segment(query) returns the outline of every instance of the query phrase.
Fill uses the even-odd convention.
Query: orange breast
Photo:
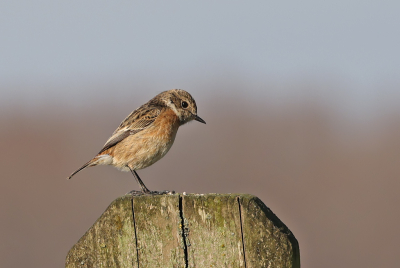
[[[113,152],[113,165],[122,169],[127,165],[136,170],[148,167],[163,157],[169,150],[174,142],[179,125],[179,119],[171,109],[165,109],[158,117],[148,128],[128,137],[115,146],[115,150]]]

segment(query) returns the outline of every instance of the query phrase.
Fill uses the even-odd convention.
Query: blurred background
[[[1,143],[0,168],[2,172],[0,183],[0,256],[2,267],[62,267],[68,251],[95,221],[113,200],[138,186],[132,176],[110,167],[98,167],[85,170],[68,182],[65,178],[95,155],[122,120],[132,111],[162,91],[177,87],[189,91],[197,101],[198,113],[208,124],[191,123],[181,128],[170,152],[158,163],[138,173],[150,189],[195,193],[250,193],[258,196],[294,233],[300,245],[302,267],[394,267],[398,265],[400,164],[400,66],[399,1],[331,1],[162,1],[4,1],[0,3],[0,133]]]

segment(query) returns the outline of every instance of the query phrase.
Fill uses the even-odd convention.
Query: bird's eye
[[[186,101],[182,101],[181,106],[183,106],[181,107],[185,109],[186,108],[189,106],[187,102]]]

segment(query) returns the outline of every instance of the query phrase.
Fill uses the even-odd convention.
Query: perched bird
[[[150,191],[144,184],[138,175],[136,171],[147,167],[153,164],[162,158],[170,149],[175,139],[179,127],[192,120],[195,120],[205,124],[206,122],[197,115],[197,108],[196,103],[192,96],[186,91],[179,89],[172,89],[159,94],[126,117],[105,144],[98,154],[92,159],[68,177],[69,180],[77,173],[85,168],[100,165],[111,165],[123,171],[130,171],[138,182],[144,194],[160,194],[160,192],[154,191]]]

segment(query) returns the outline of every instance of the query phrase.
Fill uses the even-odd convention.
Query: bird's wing
[[[137,133],[145,129],[149,126],[154,122],[161,112],[159,108],[154,107],[142,106],[134,111],[127,117],[125,119],[115,131],[105,144],[99,153],[99,154],[110,148],[114,146],[129,136]]]

